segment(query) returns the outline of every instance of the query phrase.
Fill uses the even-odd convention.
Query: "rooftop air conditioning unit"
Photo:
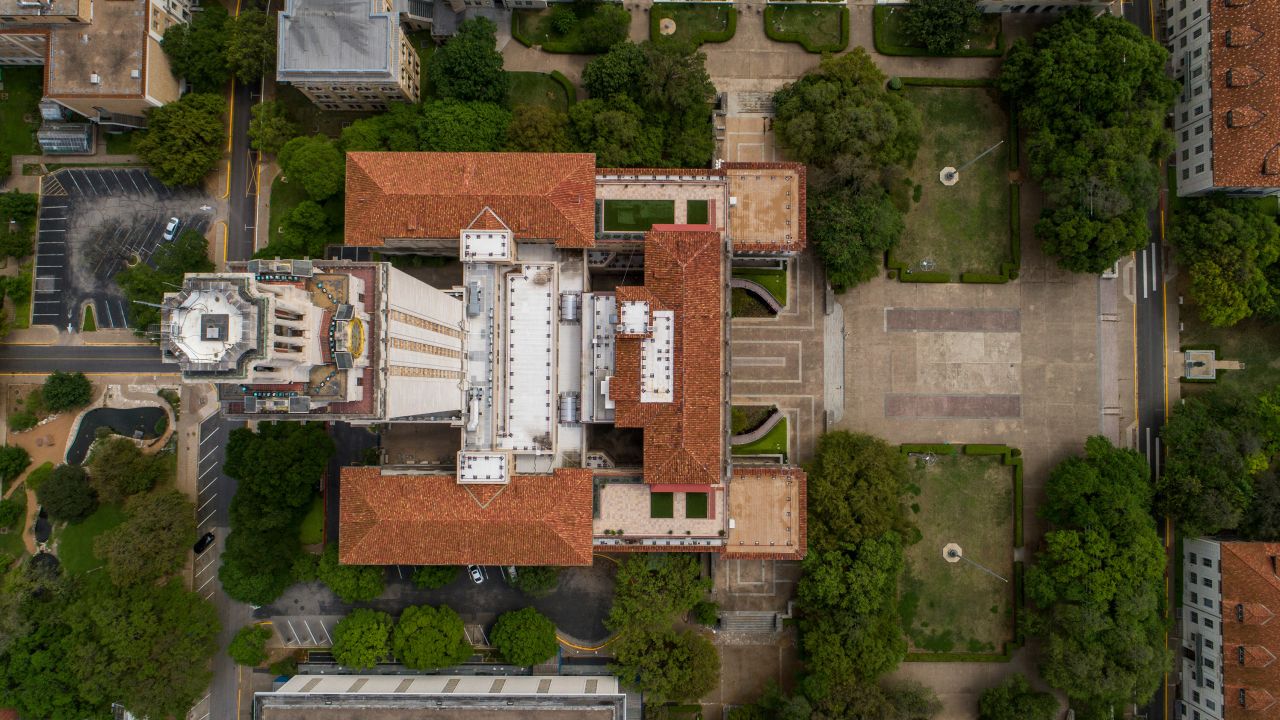
[[[89,80],[91,84],[97,85],[101,83],[101,78],[99,74],[95,73],[91,73]]]

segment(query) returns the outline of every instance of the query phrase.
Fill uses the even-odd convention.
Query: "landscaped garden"
[[[732,277],[749,280],[762,286],[781,304],[785,305],[787,301],[787,273],[785,268],[768,268],[736,267],[732,270]]]
[[[82,574],[101,566],[103,562],[94,555],[93,548],[94,540],[102,533],[124,522],[126,516],[122,507],[117,504],[103,504],[82,522],[69,524],[57,533],[58,547],[57,554],[67,574]]]
[[[0,79],[5,99],[0,100],[0,176],[9,174],[11,155],[37,155],[41,152],[34,136],[40,121],[38,104],[42,95],[43,67],[3,67]]]
[[[675,219],[675,208],[673,200],[604,200],[602,209],[603,229],[610,232],[647,232],[654,224],[672,224]]]
[[[783,417],[772,429],[759,439],[743,445],[732,446],[732,454],[736,456],[757,455],[782,455],[785,462],[788,451],[788,425],[787,418]]]
[[[513,12],[511,30],[513,39],[527,46],[536,46],[547,52],[579,54],[602,53],[614,44],[626,39],[631,16],[620,3],[602,2],[580,3],[555,6],[538,10],[517,10]]]
[[[508,71],[507,75],[509,79],[508,97],[512,107],[523,105],[540,105],[548,107],[559,112],[567,112],[569,107],[576,98],[569,94],[574,90],[572,84],[565,78],[563,82],[552,74],[532,72]]]
[[[911,84],[900,90],[921,110],[923,130],[919,152],[900,188],[895,188],[895,202],[906,209],[904,234],[891,256],[890,268],[898,271],[900,279],[943,281],[962,279],[961,274],[976,274],[983,281],[1005,281],[1017,265],[1012,231],[1009,147],[1007,142],[968,166],[964,166],[992,146],[1008,138],[1008,118],[993,89],[982,87],[934,87]],[[958,183],[946,187],[938,175],[945,166],[960,169]]]
[[[769,4],[764,11],[765,34],[775,41],[800,43],[808,52],[818,53],[843,51],[849,43],[849,9],[845,6],[818,6],[810,4],[787,5],[783,4]]]
[[[929,56],[934,55],[906,31],[903,20],[914,10],[905,5],[877,5],[873,12],[873,28],[875,49],[880,54],[894,56]],[[965,47],[945,55],[961,57],[968,56],[998,56],[1003,53],[1002,14],[990,13],[983,16],[981,29],[971,36]]]
[[[737,15],[735,7],[729,4],[707,3],[677,4],[659,3],[653,6],[651,13],[650,39],[655,40],[666,37],[698,45],[707,42],[725,42],[732,38],[736,31]]]
[[[920,541],[905,548],[905,565],[899,587],[899,603],[903,627],[909,641],[909,652],[926,661],[932,653],[969,653],[999,655],[1005,651],[1005,644],[1014,640],[1016,584],[1013,551],[1015,540],[1016,474],[1021,460],[1002,447],[967,446],[968,453],[959,452],[960,446],[923,446],[905,448],[922,452],[909,453],[911,515],[922,536]],[[958,545],[964,560],[948,562],[943,549],[951,543]],[[1000,454],[971,454],[975,451],[993,451]]]

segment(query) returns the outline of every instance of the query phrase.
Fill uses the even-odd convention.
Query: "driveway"
[[[65,168],[43,177],[38,231],[33,323],[78,330],[83,320],[81,308],[92,303],[97,328],[128,328],[131,315],[123,293],[113,280],[115,275],[131,263],[148,261],[161,242],[165,226],[171,216],[179,218],[182,227],[206,233],[211,220],[211,199],[196,189],[166,187],[143,168]]]

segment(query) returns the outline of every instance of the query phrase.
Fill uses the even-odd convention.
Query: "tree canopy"
[[[901,500],[909,480],[906,459],[896,448],[873,436],[839,431],[820,436],[808,480],[809,548],[833,549],[869,538],[878,538],[893,530],[906,538],[912,529]]]
[[[576,103],[569,111],[570,135],[579,151],[595,153],[597,164],[602,167],[656,166],[662,163],[662,128],[646,124],[645,113],[634,101],[622,94],[606,100],[593,98]]]
[[[438,589],[448,585],[458,578],[461,570],[460,566],[422,566],[415,570],[412,577],[413,584],[420,589]]]
[[[230,657],[239,665],[252,666],[257,666],[265,662],[268,656],[265,648],[266,642],[272,637],[272,630],[266,625],[253,624],[242,627],[233,638],[227,650]]]
[[[512,582],[512,586],[529,596],[536,598],[543,597],[554,591],[558,584],[560,568],[552,566],[530,566],[519,568],[517,575]]]
[[[497,104],[482,101],[466,102],[455,100],[441,100],[422,104],[422,115],[418,130],[421,148],[428,151],[447,152],[484,152],[500,150],[505,145],[507,128],[511,121],[511,114]]]
[[[878,188],[860,191],[850,186],[838,186],[827,190],[810,193],[807,200],[809,240],[816,248],[833,289],[839,292],[877,276],[883,266],[885,254],[896,245],[905,228],[903,216],[883,190]]]
[[[83,372],[69,372],[55,371],[46,378],[42,386],[43,400],[45,407],[51,412],[55,413],[87,406],[92,399],[93,388],[90,382]]]
[[[1280,317],[1280,288],[1271,283],[1280,281],[1280,229],[1275,216],[1266,212],[1256,199],[1186,198],[1171,220],[1168,238],[1178,254],[1179,263],[1191,276],[1190,295],[1202,320],[1214,326],[1230,326],[1250,316]]]
[[[144,335],[159,323],[159,311],[153,305],[162,302],[164,293],[172,291],[172,286],[181,286],[185,272],[213,272],[214,266],[208,255],[208,242],[200,233],[186,228],[180,232],[173,242],[160,244],[152,254],[151,263],[138,263],[117,273],[115,279],[128,299],[135,334]]]
[[[268,14],[256,8],[246,8],[228,22],[226,29],[225,48],[226,64],[229,72],[242,82],[249,83],[261,77],[269,70],[274,71],[276,64],[276,19],[274,13]]]
[[[498,619],[491,633],[491,640],[508,662],[515,665],[528,666],[542,663],[554,657],[558,648],[555,624],[532,607],[503,613]]]
[[[196,534],[194,506],[180,491],[170,489],[130,498],[126,505],[128,516],[123,523],[100,534],[94,541],[94,554],[105,561],[107,575],[116,586],[150,583],[177,572],[183,565]]]
[[[264,101],[251,107],[251,119],[248,131],[249,142],[254,149],[267,153],[278,153],[285,143],[298,136],[298,128],[289,118],[283,104],[278,101]]]
[[[335,660],[341,665],[356,669],[365,669],[374,667],[377,663],[387,659],[393,622],[391,616],[386,613],[367,609],[356,609],[336,624],[332,634],[333,644],[331,650]]]
[[[463,21],[458,27],[457,32],[433,53],[427,71],[438,97],[467,101],[478,101],[502,105],[507,102],[508,78],[503,69],[503,58],[496,48],[496,26],[489,18],[475,17]]]
[[[624,560],[615,577],[615,596],[605,625],[615,632],[624,628],[668,627],[677,615],[688,611],[711,590],[710,580],[701,578],[699,565],[693,556],[682,554],[644,554],[630,555]]]
[[[714,645],[699,633],[689,630],[679,631],[669,628],[634,629],[622,634],[615,643],[614,661],[609,670],[645,694],[647,702],[660,703],[668,701],[696,700],[711,691],[719,681],[720,661]]]
[[[227,31],[229,23],[228,12],[222,5],[202,8],[200,13],[194,13],[191,22],[171,25],[164,32],[161,45],[174,75],[185,78],[190,86],[198,93],[219,93],[230,76],[226,53]]]
[[[148,109],[148,129],[145,135],[135,141],[135,150],[157,178],[167,185],[198,185],[222,158],[226,142],[226,125],[222,117],[227,105],[219,94],[193,93],[159,107]]]
[[[365,602],[375,599],[383,593],[385,569],[380,566],[365,566],[341,564],[338,558],[338,547],[336,543],[331,543],[326,548],[320,559],[318,570],[318,576],[339,598],[348,603]]]
[[[168,465],[164,456],[144,453],[132,439],[120,436],[110,436],[96,442],[89,460],[88,467],[93,485],[101,501],[109,503],[119,503],[129,496],[149,490],[167,475]]]
[[[1059,709],[1057,700],[1048,692],[1034,691],[1024,674],[1016,673],[1007,677],[1001,684],[983,691],[979,701],[979,720],[1057,720]]]
[[[82,521],[95,511],[98,505],[97,495],[91,486],[85,472],[80,466],[70,465],[59,465],[53,471],[50,477],[42,483],[36,491],[38,501],[53,519],[75,523]]]
[[[19,446],[3,445],[0,449],[0,481],[11,481],[27,469],[31,461],[30,456],[26,449]]]
[[[981,29],[983,13],[975,0],[911,0],[909,7],[903,18],[903,29],[907,34],[934,54],[947,55],[964,48],[967,41]]]
[[[1158,182],[1157,160],[1169,152],[1173,143],[1163,123],[1177,93],[1177,84],[1165,75],[1168,52],[1136,26],[1122,18],[1078,8],[1037,32],[1031,43],[1019,38],[1006,57],[997,86],[1017,104],[1020,125],[1030,129],[1026,144],[1033,178],[1039,181],[1049,202],[1035,231],[1063,268],[1077,272],[1099,273],[1147,242],[1146,213],[1155,205]]]
[[[570,152],[572,147],[568,132],[568,114],[543,105],[522,105],[515,108],[513,112],[511,122],[506,131],[506,150],[520,152]]]
[[[1237,527],[1250,503],[1252,492],[1251,476],[1267,469],[1270,460],[1247,417],[1237,416],[1236,412],[1249,410],[1221,403],[1213,404],[1191,395],[1175,407],[1161,433],[1167,453],[1162,475],[1156,480],[1157,509],[1175,519],[1182,531],[1190,536],[1208,535]]]
[[[0,256],[13,257],[24,257],[32,254],[32,242],[36,226],[36,215],[38,207],[38,196],[33,193],[23,193],[15,189],[9,192],[0,193],[0,223],[5,226],[6,232],[0,233]],[[16,232],[7,232],[9,222],[16,222]]]
[[[457,665],[467,660],[472,655],[472,648],[467,639],[462,619],[454,610],[446,606],[435,607],[424,605],[407,607],[401,615],[392,635],[391,646],[397,660],[411,669],[426,670]]]
[[[330,139],[321,135],[295,137],[281,147],[277,159],[290,182],[299,183],[312,201],[321,201],[341,191],[345,172],[345,160],[342,154]]]

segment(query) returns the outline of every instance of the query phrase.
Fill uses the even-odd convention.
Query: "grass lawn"
[[[848,43],[848,8],[842,5],[827,7],[808,4],[794,5],[769,4],[765,9],[764,16],[766,34],[775,41],[800,43],[809,53],[838,52],[844,50]]]
[[[342,111],[322,110],[292,85],[276,83],[276,100],[282,104],[288,116],[298,127],[301,135],[309,135],[319,133],[335,138],[339,135],[343,127],[358,119],[370,117],[381,113],[374,111]]]
[[[40,150],[35,138],[35,132],[40,122],[38,104],[43,92],[43,67],[5,67],[0,70],[0,78],[6,98],[0,101],[0,176],[8,175],[10,170],[10,159],[12,155],[39,155]]]
[[[299,537],[300,541],[303,545],[318,544],[323,542],[324,506],[322,498],[316,497],[310,506],[300,526]]]
[[[733,277],[754,281],[762,286],[780,303],[785,305],[787,301],[787,274],[785,269],[755,268],[733,268],[732,273]]]
[[[24,515],[5,533],[0,535],[0,554],[8,557],[17,558],[26,554],[25,546],[23,540],[23,531],[25,520],[25,510],[27,506],[27,499],[25,489],[19,489],[8,498],[19,504],[23,509]]]
[[[87,332],[96,330],[96,324],[94,314],[94,309],[92,305],[85,306],[84,316],[81,328],[82,331]]]
[[[32,295],[28,294],[20,298],[11,299],[14,305],[14,321],[13,328],[18,329],[30,328]],[[33,265],[30,261],[20,266],[20,275],[26,276],[28,285],[33,287]]]
[[[877,51],[886,55],[903,55],[928,56],[932,54],[904,30],[904,18],[913,10],[906,6],[877,5],[873,13],[874,33],[874,44]],[[981,29],[970,37],[966,47],[950,55],[959,56],[987,55],[994,56],[1001,54],[1003,48],[1002,27],[1002,16],[998,13],[984,14]]]
[[[775,316],[773,312],[753,294],[741,288],[731,288],[731,317],[744,318],[766,318]]]
[[[707,224],[709,219],[709,204],[707,200],[699,200],[691,199],[686,201],[686,224],[698,225]]]
[[[567,112],[570,102],[564,87],[546,73],[513,71],[507,73],[510,82],[508,97],[512,107],[520,105],[543,105],[560,112]]]
[[[674,498],[672,492],[651,492],[651,501],[650,518],[672,518],[674,513]]]
[[[515,40],[528,46],[539,46],[544,52],[580,54],[586,53],[584,39],[581,32],[584,20],[594,14],[604,3],[575,3],[570,5],[556,6],[538,10],[515,10],[512,14],[512,35]],[[552,14],[556,7],[568,7],[574,11],[578,20],[566,34],[557,33],[552,27]]]
[[[934,465],[911,459],[913,519],[923,534],[921,541],[905,548],[905,569],[900,583],[899,598],[903,626],[912,652],[949,652],[1000,653],[1005,642],[1013,639],[1013,587],[965,562],[948,563],[941,553],[946,543],[959,543],[965,556],[1010,580],[1013,575],[1013,468],[1003,465],[999,456],[938,455]]]
[[[715,4],[676,4],[660,3],[652,7],[650,35],[652,40],[668,37],[697,46],[705,42],[725,42],[732,38],[736,30],[737,15],[734,6]],[[675,22],[674,32],[669,35],[662,35],[661,30],[661,22],[664,18]]]
[[[106,149],[109,154],[135,154],[135,141],[144,136],[145,131],[132,131],[123,133],[103,133]]]
[[[608,231],[647,231],[655,224],[669,224],[674,223],[675,214],[674,201],[670,200],[603,200],[603,230]]]
[[[788,421],[784,416],[768,433],[758,440],[744,445],[732,446],[732,455],[781,455],[785,458],[788,452]]]
[[[685,494],[686,504],[686,518],[704,519],[708,517],[708,497],[706,493],[700,493],[694,492]]]
[[[952,273],[957,281],[961,272],[999,273],[1002,262],[1011,262],[1007,143],[963,171],[957,184],[948,188],[939,181],[939,171],[946,166],[960,167],[994,144],[1007,138],[1007,118],[992,89],[909,86],[902,91],[921,111],[924,130],[918,155],[909,172],[913,196],[897,201],[909,205],[905,220],[905,230],[893,257],[913,269],[921,269],[919,263],[926,259],[933,261],[933,270]]]
[[[36,491],[51,475],[55,464],[51,461],[47,461],[31,470],[24,482],[27,488]]]
[[[70,574],[83,574],[102,565],[101,561],[93,554],[93,541],[101,533],[122,523],[126,515],[121,505],[103,504],[85,520],[78,524],[67,525],[59,534],[58,549],[57,554],[65,570]]]
[[[269,206],[269,239],[278,237],[280,225],[289,212],[303,201],[308,199],[305,191],[300,184],[282,182],[280,175],[272,182]],[[329,222],[328,238],[326,244],[342,244],[344,203],[343,194],[339,193],[321,203]]]

